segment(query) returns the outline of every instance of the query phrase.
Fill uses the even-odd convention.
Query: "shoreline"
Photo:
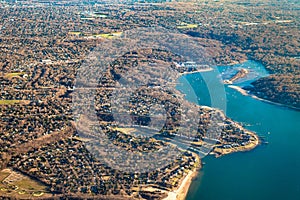
[[[227,86],[233,89],[234,89],[239,92],[243,95],[245,96],[249,96],[255,99],[271,104],[276,105],[278,106],[287,108],[292,109],[299,111],[300,111],[300,108],[295,107],[280,103],[275,102],[265,99],[259,97],[255,95],[248,93],[248,91],[238,86],[233,85],[229,85]]]
[[[246,152],[250,151],[254,149],[262,143],[261,140],[258,135],[254,132],[248,130],[238,123],[234,121],[233,121],[236,127],[238,127],[243,130],[245,131],[245,133],[251,136],[249,143],[244,146],[232,147],[233,148],[223,149],[219,148],[216,146],[213,151],[212,150],[210,154],[214,155],[217,158],[233,153],[238,152]],[[191,184],[193,180],[197,175],[199,169],[195,171],[195,168],[193,171],[189,171],[188,175],[183,179],[179,186],[179,188],[174,191],[170,191],[167,198],[164,198],[164,200],[184,200],[186,197],[188,193]],[[300,110],[299,108],[294,107],[283,104],[270,101],[256,96],[250,93],[246,90],[238,86],[229,83],[228,86],[229,87],[237,91],[243,95],[245,96],[249,96],[252,98],[271,104],[286,108]],[[202,70],[191,72],[187,72],[181,73],[181,76],[187,74],[191,74],[199,72],[211,71],[214,69],[212,68],[209,70]],[[206,107],[210,109],[214,109],[219,110],[219,109],[206,106],[200,106],[202,107]],[[244,60],[243,62],[233,63],[232,65],[240,64],[241,63],[245,62]],[[182,189],[186,189],[186,191],[184,190]]]
[[[198,173],[201,168],[201,161],[197,154],[197,158],[199,162],[199,166],[196,166],[193,170],[189,170],[189,171],[185,177],[181,180],[179,186],[174,190],[168,192],[168,196],[162,200],[185,200],[192,182],[197,177]]]
[[[227,149],[222,149],[217,147],[212,151],[216,158],[227,155],[232,153],[239,152],[245,152],[250,151],[257,147],[261,142],[258,136],[253,132],[249,131],[246,131],[244,132],[252,136],[256,140],[253,140],[248,144],[244,146],[235,147]],[[236,124],[236,126],[242,128],[240,129],[246,130],[245,128],[238,124]]]
[[[244,146],[232,147],[233,148],[223,149],[216,147],[212,152],[215,156],[216,158],[233,153],[238,152],[245,152],[250,151],[257,147],[257,146],[261,144],[261,140],[260,140],[258,135],[254,132],[250,131],[246,129],[241,125],[235,122],[235,126],[245,131],[245,133],[249,134],[250,136],[254,138],[254,140],[251,140],[250,143]]]
[[[188,172],[188,173],[181,181],[177,189],[168,192],[168,196],[162,200],[185,200],[192,182],[194,178],[198,175],[199,171],[201,168],[201,161],[199,157],[197,156],[198,159],[200,163],[200,166],[196,167],[192,170]],[[226,152],[222,152],[219,156],[212,151],[211,153],[215,154],[217,158],[218,157],[236,152],[240,152],[249,151],[253,149],[259,145],[260,143],[259,137],[254,133],[249,131],[247,131],[247,134],[251,135],[255,140],[250,142],[248,145],[237,148],[226,149]],[[180,76],[184,76],[184,75],[197,73],[206,72],[214,70],[215,69],[211,67],[207,69],[198,70],[190,72],[186,72],[180,73]],[[237,87],[236,89],[234,85],[229,85],[229,87],[232,87],[240,92],[244,95],[248,95],[247,91],[240,88],[236,86]],[[201,107],[220,111],[223,113],[222,111],[216,108],[212,108],[208,106],[204,106],[198,105]],[[244,130],[246,130],[246,129],[239,124],[235,123],[236,126]],[[232,63],[232,65],[240,64],[238,63],[240,62],[236,63]]]

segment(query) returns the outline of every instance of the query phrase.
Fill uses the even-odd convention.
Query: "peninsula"
[[[122,107],[122,101],[110,101],[117,90],[121,95],[123,87],[118,87],[120,78],[128,72],[133,72],[127,84],[144,80],[149,74],[138,73],[137,66],[167,66],[177,71],[179,75],[207,71],[211,70],[213,66],[222,66],[250,59],[256,60],[264,64],[272,75],[256,80],[248,91],[260,98],[298,108],[300,104],[299,91],[299,35],[299,6],[296,4],[288,8],[278,2],[252,3],[243,3],[235,1],[226,1],[154,2],[150,0],[142,3],[130,2],[113,4],[100,1],[52,1],[0,1],[0,159],[0,198],[31,199],[58,199],[62,198],[93,199],[184,199],[192,180],[201,166],[201,158],[208,154],[214,154],[218,157],[234,152],[251,150],[261,143],[257,135],[235,122],[218,109],[195,104],[184,99],[180,92],[164,90],[160,84],[172,81],[173,90],[176,85],[176,78],[159,79],[132,92],[127,107]],[[210,65],[185,59],[180,55],[160,49],[132,49],[108,64],[106,72],[98,84],[90,85],[89,72],[83,73],[85,78],[82,89],[91,89],[96,94],[91,105],[96,118],[91,118],[88,112],[74,112],[75,108],[82,106],[91,98],[86,94],[78,97],[80,105],[73,101],[76,91],[76,79],[79,71],[94,50],[108,41],[119,39],[124,32],[142,27],[163,27],[185,37],[189,37],[205,50]],[[123,171],[106,163],[120,162],[118,167],[139,166],[144,167],[140,160],[130,164],[119,151],[112,151],[112,146],[139,155],[160,152],[167,146],[171,149],[165,154],[169,159],[166,165],[151,171],[141,172]],[[232,83],[247,75],[249,69],[240,69],[227,83]],[[111,146],[107,146],[93,131],[101,131]],[[152,74],[164,74],[166,68],[160,68]],[[151,120],[153,108],[157,108],[157,118]],[[165,120],[162,128],[158,130],[150,126],[159,127],[161,120]],[[181,152],[172,158],[172,152]],[[118,111],[118,116],[114,115],[114,110]],[[182,44],[177,44],[179,51]],[[117,116],[121,123],[116,123]],[[183,124],[181,119],[186,119]]]

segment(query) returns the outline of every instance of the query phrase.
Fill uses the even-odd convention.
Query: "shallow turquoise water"
[[[200,172],[197,178],[192,184],[186,200],[264,200],[268,199],[277,200],[300,200],[300,112],[286,108],[266,103],[241,94],[235,90],[221,84],[220,73],[216,68],[215,71],[202,73],[190,74],[184,76],[180,78],[177,88],[186,94],[186,99],[197,103],[220,108],[225,111],[227,116],[243,124],[249,129],[256,132],[260,136],[264,137],[269,143],[268,145],[261,145],[252,151],[236,153],[218,158],[207,156],[203,160],[206,164]],[[262,65],[252,61],[247,64],[252,63],[260,73],[264,73]],[[193,98],[193,92],[197,95],[198,99]],[[224,71],[224,67],[219,67],[219,71]],[[194,91],[189,88],[192,87]]]

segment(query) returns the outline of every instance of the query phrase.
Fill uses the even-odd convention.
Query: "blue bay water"
[[[211,156],[207,156],[202,161],[206,163],[200,172],[197,178],[192,184],[187,196],[187,200],[262,200],[270,199],[275,200],[300,200],[300,112],[294,110],[260,101],[241,94],[237,91],[221,83],[221,76],[224,77],[231,67],[219,67],[214,70],[215,71],[183,75],[180,79],[177,88],[186,94],[186,99],[202,105],[206,105],[216,107],[224,110],[227,116],[238,122],[243,124],[246,128],[255,132],[270,143],[267,145],[261,145],[251,151],[235,153],[218,158]],[[250,69],[252,65],[255,72],[262,76],[266,75],[263,66],[253,61],[245,62]],[[241,85],[250,84],[251,80],[244,80],[236,85]],[[195,93],[197,98],[193,98]],[[241,67],[239,65],[233,67]]]

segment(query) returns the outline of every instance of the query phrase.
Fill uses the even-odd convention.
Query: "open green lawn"
[[[82,32],[76,31],[71,31],[67,34],[72,35],[78,35],[82,34]]]
[[[0,183],[11,173],[8,172],[1,172],[0,170]]]
[[[25,74],[25,72],[16,72],[14,73],[9,73],[5,74],[5,77],[8,78],[16,77],[21,76]]]
[[[196,28],[199,26],[196,24],[188,24],[184,25],[180,25],[176,27],[179,29],[185,29]]]
[[[11,174],[15,172],[11,171],[0,171],[0,194],[3,193],[5,194],[9,192],[10,193],[14,193],[17,195],[26,195],[23,197],[28,197],[32,196],[37,197],[43,196],[45,194],[49,194],[47,191],[47,186],[35,180],[34,180],[27,176],[22,174],[14,175],[15,177],[16,175],[16,181],[11,182],[10,185],[1,182],[4,180]]]
[[[99,34],[93,34],[94,37],[100,37],[108,39],[112,39],[118,37],[120,37],[122,34],[122,32],[111,32],[113,33]]]
[[[46,190],[46,186],[43,185],[36,181],[32,180],[28,178],[24,178],[26,179],[23,179],[14,183],[14,185],[18,186],[18,188],[19,188],[26,191],[44,191]]]
[[[16,104],[21,102],[21,100],[0,100],[0,105],[11,105]]]

